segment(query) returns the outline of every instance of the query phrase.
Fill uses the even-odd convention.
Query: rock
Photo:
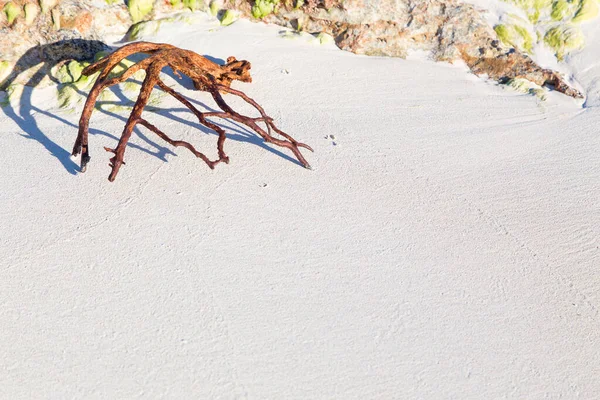
[[[128,0],[127,5],[128,9],[132,18],[133,23],[136,23],[144,19],[152,10],[154,1],[152,0]]]
[[[73,30],[77,30],[81,33],[82,37],[86,37],[91,29],[93,19],[92,14],[88,11],[81,11],[80,13],[73,15],[60,15],[60,25],[61,29]]]
[[[25,18],[25,22],[27,25],[31,25],[36,19],[39,14],[40,10],[40,8],[34,3],[26,3],[23,8],[24,10]]]
[[[18,83],[36,84],[51,83],[51,79],[41,79],[49,73],[53,64],[72,59],[77,60],[92,59],[97,52],[108,47],[99,40],[109,34],[124,34],[131,23],[131,19],[124,4],[109,5],[91,0],[76,1],[72,0],[41,0],[38,5],[26,0],[13,0],[10,6],[23,11],[8,24],[8,18],[4,21],[0,20],[0,62],[11,72],[0,74],[0,90],[4,90],[8,85]]]
[[[55,6],[57,5],[58,1],[59,0],[40,0],[39,2],[42,12],[42,13],[46,13]]]
[[[3,13],[5,14],[7,22],[8,25],[12,25],[18,17],[20,17],[22,10],[22,8],[14,2],[10,1],[10,2],[6,3],[3,8]]]

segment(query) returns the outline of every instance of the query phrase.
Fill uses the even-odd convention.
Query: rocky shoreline
[[[503,83],[518,79],[524,79],[540,86],[546,85],[575,98],[583,97],[581,93],[569,85],[559,73],[540,67],[527,54],[500,41],[496,32],[474,6],[451,0],[377,0],[311,0],[305,1],[256,0],[226,0],[222,2],[203,0],[184,0],[130,1],[126,4],[118,0],[41,0],[37,2],[25,0],[0,1],[2,11],[0,18],[0,90],[11,84],[39,85],[50,81],[50,68],[70,60],[91,60],[97,52],[104,50],[102,39],[108,35],[123,34],[157,17],[185,10],[211,12],[222,19],[230,17],[230,11],[243,18],[276,24],[307,33],[330,35],[339,48],[359,54],[398,57],[405,57],[410,50],[428,51],[435,60],[451,62],[463,60],[473,73]]]

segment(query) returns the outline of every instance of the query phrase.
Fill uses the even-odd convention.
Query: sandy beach
[[[284,131],[315,149],[303,153],[314,169],[303,169],[288,150],[264,143],[256,134],[235,123],[222,122],[229,135],[224,148],[231,161],[212,170],[185,149],[170,146],[148,130],[136,127],[116,182],[106,181],[110,170],[104,146],[114,147],[129,113],[125,110],[96,109],[90,124],[91,162],[83,175],[71,153],[81,109],[59,110],[54,87],[27,89],[20,103],[1,108],[0,243],[0,398],[114,398],[395,399],[598,398],[600,394],[600,274],[600,118],[596,40],[566,66],[589,96],[582,102],[548,90],[545,101],[474,76],[465,66],[435,63],[416,55],[406,60],[355,55],[318,42],[309,35],[282,37],[283,28],[241,20],[225,28],[210,21],[168,28],[145,40],[170,43],[222,61],[231,56],[251,61],[253,82],[232,85],[258,101]],[[163,95],[157,105],[143,115],[174,138],[189,141],[214,159],[217,135],[203,128],[176,100]],[[214,107],[209,95],[188,88],[177,86],[192,101]],[[229,95],[225,98],[237,109],[253,115],[253,109]]]

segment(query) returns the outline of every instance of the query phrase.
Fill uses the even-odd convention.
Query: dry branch
[[[245,82],[252,82],[249,71],[252,65],[247,61],[239,61],[230,56],[225,65],[219,65],[191,51],[180,49],[171,45],[142,42],[137,42],[122,47],[106,57],[84,69],[82,74],[88,76],[101,71],[88,96],[80,119],[78,136],[71,155],[75,156],[81,153],[81,171],[84,172],[90,159],[88,143],[89,121],[98,97],[102,90],[110,86],[118,84],[126,80],[139,70],[144,70],[146,74],[138,97],[129,116],[116,149],[104,148],[115,155],[110,160],[111,172],[108,179],[113,182],[123,162],[125,149],[135,126],[139,124],[149,129],[171,145],[185,147],[197,157],[202,159],[212,169],[220,162],[228,163],[229,159],[223,150],[226,134],[222,128],[206,118],[213,117],[232,120],[245,125],[253,130],[267,142],[289,149],[304,167],[311,168],[298,148],[305,148],[312,151],[311,146],[298,142],[275,126],[273,119],[266,114],[263,108],[241,91],[230,88],[231,81],[238,80]],[[155,85],[179,101],[195,114],[201,124],[218,133],[217,148],[219,158],[213,161],[197,150],[188,142],[172,139],[155,126],[144,119],[141,115]],[[196,89],[209,92],[222,112],[200,112],[193,104],[162,81],[159,74],[164,67],[170,67],[176,75],[182,73],[191,78]],[[251,105],[260,113],[260,117],[253,118],[239,114],[228,105],[223,98],[222,93],[238,96]],[[146,53],[148,57],[131,66],[115,78],[110,76],[111,71],[124,59],[136,53]],[[283,139],[273,137],[272,132],[279,134]],[[266,130],[261,127],[259,123],[265,124]]]

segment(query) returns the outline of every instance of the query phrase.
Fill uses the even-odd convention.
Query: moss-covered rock
[[[534,41],[533,37],[526,27],[517,23],[510,24],[500,24],[495,26],[494,29],[499,38],[503,43],[514,47],[525,52],[530,53],[532,52]]]
[[[580,6],[571,22],[577,23],[593,19],[597,17],[599,13],[599,8],[597,0],[582,0]]]
[[[562,61],[567,53],[573,50],[582,48],[585,42],[585,38],[582,32],[578,27],[570,25],[566,25],[564,26],[558,26],[551,29],[544,35],[544,41],[546,45],[553,49],[557,58]]]
[[[24,85],[15,83],[10,85],[5,89],[2,100],[0,100],[0,106],[4,107],[17,102],[21,99],[25,88]]]
[[[222,15],[221,19],[220,20],[221,25],[226,26],[230,25],[234,22],[239,18],[239,13],[236,12],[232,10],[226,10]]]
[[[336,43],[333,37],[329,34],[322,32],[316,36],[317,41],[318,39],[319,44],[324,45]]]
[[[541,15],[551,9],[551,6],[554,0],[533,0],[532,4],[532,8],[529,10],[528,15],[529,21],[534,24],[540,20]]]
[[[515,78],[510,80],[506,83],[508,87],[516,91],[527,94],[533,95],[537,97],[542,101],[546,100],[546,96],[545,91],[542,87],[528,80],[521,78]]]
[[[553,3],[552,7],[551,18],[556,21],[570,20],[575,13],[578,6],[578,2],[571,1],[565,0],[558,0]]]
[[[11,73],[13,68],[12,64],[9,61],[3,60],[1,61],[0,62],[0,85],[1,87],[3,82]]]
[[[54,73],[56,79],[61,83],[71,83],[79,81],[82,77],[82,72],[84,68],[91,64],[88,62],[82,62],[73,60],[59,67],[59,69]]]
[[[193,11],[199,10],[203,8],[204,4],[202,0],[183,0],[183,6]]]
[[[127,4],[129,12],[134,23],[136,23],[142,20],[152,11],[153,7],[153,0],[129,0]]]
[[[256,0],[254,4],[251,9],[252,16],[257,19],[261,19],[275,12],[276,8],[279,4],[281,0]]]
[[[496,32],[502,42],[531,53],[537,44],[545,44],[555,50],[556,55],[560,61],[570,52],[583,46],[583,33],[573,25],[596,18],[600,12],[599,0],[503,0],[524,10],[528,16],[528,21],[513,23],[519,17],[506,15],[502,16],[502,23],[495,27]]]
[[[3,8],[3,11],[7,19],[8,24],[10,25],[21,15],[22,11],[21,7],[15,3],[11,1],[11,2],[6,3]]]
[[[514,5],[525,11],[530,22],[534,23],[538,22],[542,14],[549,12],[550,9],[554,0],[503,0]]]
[[[144,37],[156,35],[159,32],[162,22],[161,20],[156,20],[152,21],[143,21],[132,25],[126,35],[126,40],[130,41],[139,40]]]
[[[128,41],[140,40],[146,38],[157,35],[164,24],[171,23],[179,23],[192,24],[194,20],[193,16],[188,13],[181,13],[171,17],[139,22],[131,26],[125,36],[125,40]]]
[[[211,2],[209,6],[209,10],[212,16],[217,16],[218,13],[221,7],[221,6],[218,1],[215,0]]]

